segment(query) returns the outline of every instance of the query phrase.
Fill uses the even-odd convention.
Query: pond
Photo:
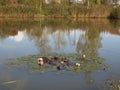
[[[38,90],[42,89],[47,90],[54,90],[52,89],[59,90],[120,90],[120,51],[120,20],[95,19],[82,19],[78,20],[58,19],[54,20],[54,19],[38,19],[33,20],[29,19],[25,19],[21,20],[21,19],[16,20],[12,19],[0,19],[0,90],[32,90],[34,89]],[[68,59],[72,62],[80,62],[81,66],[76,71],[75,67],[67,67],[67,69],[61,70],[56,70],[56,66],[52,66],[40,67],[37,63],[37,58],[42,57],[42,56],[51,57],[64,57]],[[86,56],[86,60],[78,60],[84,53]]]

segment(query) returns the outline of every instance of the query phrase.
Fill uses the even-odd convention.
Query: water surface
[[[31,90],[35,89],[38,90],[42,89],[47,90],[54,90],[52,89],[61,90],[79,90],[103,90],[107,88],[107,90],[111,89],[105,84],[106,80],[110,79],[115,81],[116,83],[120,78],[120,69],[119,71],[120,65],[119,66],[120,60],[120,21],[116,20],[107,20],[102,19],[78,20],[27,20],[13,20],[9,19],[11,20],[0,20],[0,90]],[[55,71],[43,73],[34,73],[28,72],[30,71],[26,69],[12,68],[10,67],[5,64],[6,62],[10,62],[11,58],[15,58],[23,56],[31,55],[36,54],[45,54],[47,53],[66,53],[64,54],[73,53],[84,54],[95,57],[100,57],[106,59],[103,63],[110,66],[110,68],[106,70],[104,70],[98,69],[97,71],[93,72],[71,73],[67,73],[59,71]],[[8,82],[11,81],[15,81],[15,83],[5,84],[2,83],[4,82]]]

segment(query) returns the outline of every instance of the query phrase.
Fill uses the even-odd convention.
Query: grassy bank
[[[69,7],[65,7],[53,5],[54,6],[47,5],[42,8],[43,9],[28,6],[20,5],[8,5],[6,6],[0,6],[0,17],[3,18],[109,18],[107,17],[112,18],[118,18],[116,19],[120,18],[120,7],[113,8],[113,6],[107,5],[98,5],[89,7],[80,5],[70,5]]]

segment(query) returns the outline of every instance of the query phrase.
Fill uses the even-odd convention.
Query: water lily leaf
[[[60,62],[58,62],[62,59],[60,58],[67,58],[67,61],[68,59],[71,65],[72,63],[72,65],[67,67],[67,66],[64,67],[65,71],[68,70],[70,72],[76,72],[74,73],[78,72],[79,73],[84,72],[82,73],[87,72],[95,72],[102,69],[106,70],[110,68],[108,65],[104,64],[104,61],[105,59],[101,57],[97,56],[92,56],[88,57],[84,60],[79,59],[81,58],[81,55],[77,53],[60,54],[54,53],[48,53],[50,54],[41,55],[43,54],[34,55],[30,55],[17,58],[16,63],[14,60],[12,63],[12,61],[5,63],[10,67],[25,69],[29,70],[31,73],[38,72],[43,73],[51,71],[57,71],[57,66],[61,65],[60,64]],[[46,64],[41,68],[37,63],[37,59],[41,57],[58,57],[59,59],[59,60],[55,62],[54,61],[55,65]],[[79,69],[77,68],[76,70],[75,63],[80,63],[81,65]]]

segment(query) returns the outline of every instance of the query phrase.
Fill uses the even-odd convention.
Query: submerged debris
[[[15,83],[18,81],[9,81],[7,82],[6,82],[1,83],[5,85]]]
[[[90,84],[93,84],[94,82],[95,81],[91,79],[91,80],[86,81]]]

